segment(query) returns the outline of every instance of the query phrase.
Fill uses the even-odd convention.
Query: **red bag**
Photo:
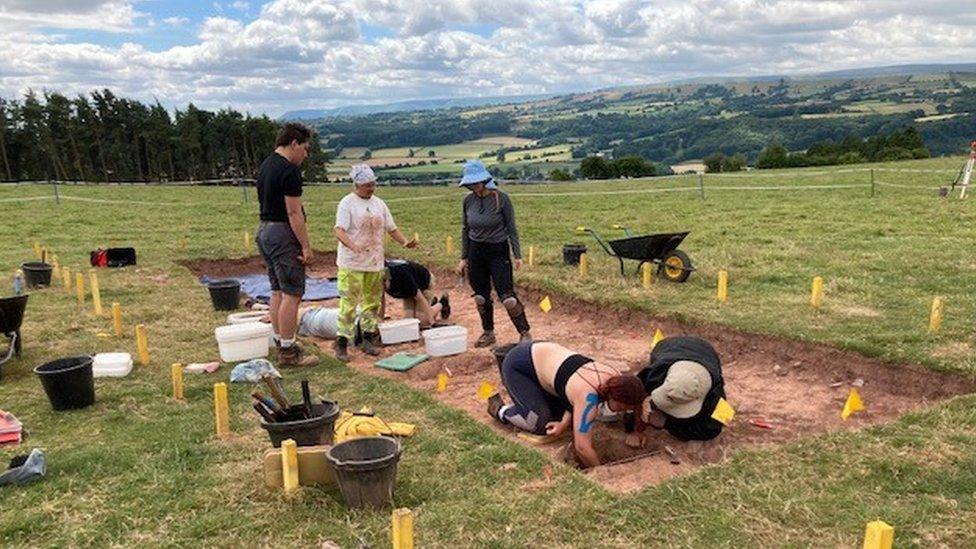
[[[107,266],[108,262],[108,255],[107,250],[101,249],[90,252],[90,262],[93,267],[103,267]]]

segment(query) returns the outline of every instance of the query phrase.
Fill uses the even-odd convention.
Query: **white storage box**
[[[467,342],[468,332],[466,328],[462,326],[447,326],[426,330],[422,333],[425,344],[425,353],[431,357],[446,356],[464,353],[467,349]]]
[[[256,322],[248,323],[222,326],[215,329],[215,337],[217,341],[221,360],[225,362],[238,362],[268,357],[270,337],[272,333],[272,325]]]
[[[123,377],[127,375],[132,371],[133,363],[130,353],[102,353],[96,354],[93,358],[93,377]]]
[[[249,323],[252,322],[260,322],[265,317],[269,315],[269,311],[248,311],[244,312],[230,313],[227,318],[227,322],[229,325]]]
[[[387,345],[420,340],[420,323],[419,319],[403,319],[379,323],[378,327],[382,343]]]

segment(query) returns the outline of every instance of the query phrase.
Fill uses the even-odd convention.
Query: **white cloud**
[[[294,108],[436,96],[457,96],[562,91],[644,83],[702,75],[751,75],[915,62],[954,62],[976,60],[976,40],[972,40],[976,10],[965,11],[957,1],[863,0],[858,2],[778,0],[427,0],[274,0],[261,6],[255,19],[246,20],[224,13],[200,22],[195,43],[156,51],[138,43],[136,29],[142,16],[129,1],[120,0],[8,0],[0,12],[0,45],[6,53],[0,60],[0,95],[14,95],[31,86],[74,93],[107,86],[122,94],[147,99],[155,95],[169,105],[191,102],[208,107],[228,105],[274,114]],[[65,42],[45,28],[84,28],[130,32],[132,43],[117,47]],[[388,29],[393,37],[369,39],[364,27]],[[188,24],[185,17],[168,17],[162,21],[171,26]],[[239,0],[227,5],[243,12],[251,5]]]

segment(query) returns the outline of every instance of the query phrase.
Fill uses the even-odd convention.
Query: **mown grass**
[[[58,287],[32,294],[24,330],[25,358],[5,365],[0,388],[0,407],[17,413],[31,433],[24,448],[0,450],[0,461],[33,446],[47,450],[49,475],[34,486],[0,489],[0,544],[12,546],[192,545],[217,546],[301,545],[332,539],[345,546],[388,546],[388,514],[346,511],[332,491],[306,490],[294,500],[266,490],[259,477],[261,455],[268,444],[247,404],[247,387],[231,386],[233,441],[213,440],[211,386],[228,373],[187,378],[187,403],[167,399],[169,363],[205,360],[217,354],[211,331],[224,316],[211,310],[206,293],[177,260],[243,256],[242,231],[254,229],[255,203],[243,204],[238,189],[135,187],[61,188],[66,197],[166,203],[161,205],[76,201],[2,202],[0,263],[8,274],[30,255],[33,240],[51,247],[71,269],[83,267],[88,251],[98,246],[135,245],[140,253],[138,268],[100,272],[104,302],[122,302],[128,335],[136,322],[148,326],[153,363],[124,379],[97,381],[98,404],[84,411],[53,413],[29,368],[47,360],[76,353],[135,349],[131,336],[120,342],[96,336],[111,326]],[[868,188],[777,191],[719,190],[718,186],[846,184],[868,183],[866,171],[822,176],[800,171],[758,177],[707,179],[705,202],[693,191],[653,194],[557,195],[566,192],[613,191],[696,185],[695,179],[512,188],[525,246],[537,245],[539,265],[518,275],[521,280],[553,291],[683,318],[830,343],[895,360],[914,360],[939,369],[973,374],[973,203],[937,200],[930,188],[953,174],[878,172],[875,178],[919,189],[880,188],[872,199]],[[866,431],[825,435],[787,445],[738,453],[731,461],[629,496],[612,495],[574,471],[557,465],[552,483],[540,485],[544,456],[498,436],[461,413],[397,382],[364,376],[329,360],[308,374],[313,386],[351,408],[369,404],[386,417],[418,423],[419,434],[406,442],[395,503],[417,509],[417,542],[428,547],[856,546],[866,521],[882,518],[896,526],[898,546],[970,546],[976,543],[976,397],[965,396]],[[686,284],[640,288],[635,277],[620,278],[611,259],[593,252],[593,271],[586,281],[559,264],[559,246],[578,239],[570,230],[581,223],[602,229],[614,222],[627,223],[639,232],[692,230],[685,248],[701,270]],[[457,237],[461,192],[455,188],[381,189],[405,232],[420,232],[427,261],[452,264],[442,252],[444,236]],[[315,247],[331,248],[332,208],[344,189],[314,188],[306,196]],[[947,296],[944,330],[934,337],[925,333],[931,296]],[[828,286],[824,310],[812,313],[806,305],[809,278],[823,274]],[[713,299],[715,273],[722,267],[731,270],[731,302],[719,306]],[[0,187],[0,200],[49,194],[49,186]],[[958,168],[957,159],[895,164],[892,168]],[[299,376],[286,374],[293,392]]]

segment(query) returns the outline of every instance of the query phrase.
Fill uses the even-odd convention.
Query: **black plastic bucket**
[[[335,401],[322,401],[321,403],[312,405],[313,418],[303,419],[302,405],[294,405],[286,411],[286,414],[302,419],[269,423],[262,420],[261,425],[268,433],[274,448],[279,448],[282,441],[293,438],[298,446],[310,446],[328,444],[332,444],[334,439],[334,424],[341,410]]]
[[[34,288],[42,286],[49,286],[51,282],[53,267],[49,264],[41,262],[30,262],[22,264],[21,269],[24,274],[25,282],[28,288]]]
[[[582,254],[587,252],[587,246],[582,244],[564,244],[563,249],[563,261],[565,265],[578,265],[580,261],[580,257]]]
[[[84,355],[55,360],[41,365],[34,368],[34,372],[40,379],[46,394],[54,410],[58,411],[83,408],[89,406],[95,402],[95,396],[92,364],[93,360],[91,356]]]
[[[350,439],[327,449],[326,457],[334,471],[337,482],[346,504],[352,508],[382,508],[391,506],[396,482],[397,465],[403,448],[397,439],[383,436]]]
[[[226,310],[237,310],[240,296],[240,282],[232,279],[213,281],[207,284],[214,309],[219,311]]]

